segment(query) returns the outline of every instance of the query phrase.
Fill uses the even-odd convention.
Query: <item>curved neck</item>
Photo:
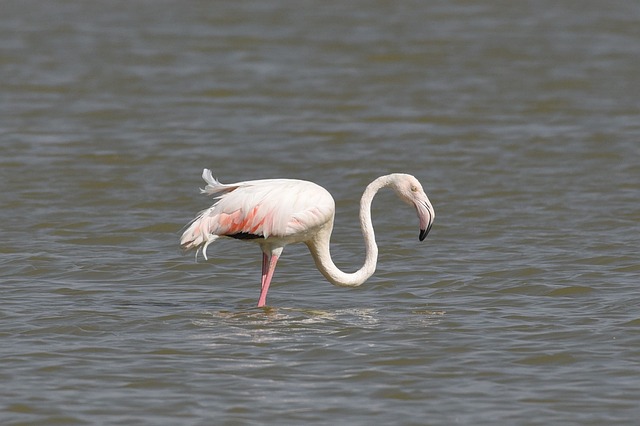
[[[390,184],[390,176],[382,176],[370,183],[366,188],[361,199],[359,218],[365,245],[365,261],[363,266],[354,273],[346,273],[340,270],[333,262],[330,252],[330,239],[333,227],[333,220],[327,223],[307,244],[314,259],[316,266],[328,281],[337,286],[355,287],[364,283],[375,271],[377,263],[378,249],[375,240],[375,236],[371,216],[371,206],[373,198],[380,189]]]

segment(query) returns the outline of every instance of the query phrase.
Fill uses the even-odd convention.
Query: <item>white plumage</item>
[[[223,184],[213,177],[210,170],[205,169],[202,177],[208,184],[201,192],[210,195],[214,195],[217,200],[211,207],[199,213],[182,235],[181,244],[187,250],[209,244],[220,236],[232,236],[239,235],[239,239],[249,239],[253,236],[265,239],[281,239],[290,242],[302,242],[305,234],[332,219],[335,208],[334,200],[328,191],[313,182],[288,179],[272,179],[248,181],[231,184]]]
[[[361,201],[360,221],[365,239],[366,253],[365,265],[353,274],[345,274],[337,268],[331,259],[329,251],[329,243],[333,225],[335,203],[330,193],[317,184],[307,181],[287,179],[272,179],[248,181],[224,185],[214,178],[210,170],[204,169],[202,176],[207,184],[201,192],[215,197],[216,201],[211,207],[199,213],[183,233],[180,243],[185,250],[202,249],[205,259],[207,246],[219,237],[224,236],[252,241],[260,245],[263,253],[262,288],[258,306],[264,306],[268,289],[278,259],[287,244],[303,242],[308,246],[319,270],[333,284],[341,286],[358,286],[374,273],[377,257],[377,251],[370,214],[371,201],[380,188],[389,186],[406,202],[415,205],[420,221],[420,240],[424,239],[431,228],[435,213],[419,182],[412,175],[396,174],[379,177],[367,187]]]

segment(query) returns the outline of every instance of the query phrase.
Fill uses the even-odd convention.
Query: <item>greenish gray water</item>
[[[0,307],[0,419],[2,424],[152,424],[156,425],[255,424],[633,424],[640,415],[640,257],[638,253],[640,181],[640,3],[631,0],[608,2],[375,2],[261,1],[222,2],[14,1],[0,4],[0,203],[0,274],[3,292]],[[339,266],[352,270],[364,260],[357,219],[357,202],[365,185],[381,173],[410,172],[422,181],[438,214],[432,233],[420,244],[415,213],[385,192],[375,200],[373,213],[381,252],[377,274],[358,289],[331,287],[316,270],[305,246],[287,246],[264,309],[254,308],[259,293],[260,251],[239,241],[219,241],[210,247],[208,263],[181,254],[177,244],[181,228],[211,201],[198,194],[202,167],[210,167],[223,182],[273,177],[293,177],[316,181],[333,193],[338,207],[332,252]]]

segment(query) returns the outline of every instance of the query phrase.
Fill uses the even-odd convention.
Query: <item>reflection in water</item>
[[[241,311],[207,311],[203,313],[204,317],[192,320],[193,325],[211,331],[206,333],[196,333],[192,338],[209,342],[213,345],[220,343],[225,344],[246,338],[253,342],[286,341],[304,341],[318,334],[341,335],[370,331],[382,333],[434,325],[439,323],[445,315],[444,311],[416,310],[404,318],[399,318],[372,308],[350,308],[335,310],[284,308],[269,307],[263,310]]]

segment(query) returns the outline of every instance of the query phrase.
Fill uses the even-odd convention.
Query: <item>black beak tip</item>
[[[419,240],[422,241],[426,238],[430,231],[432,226],[432,224],[428,224],[430,225],[425,229],[421,229],[419,233]]]

